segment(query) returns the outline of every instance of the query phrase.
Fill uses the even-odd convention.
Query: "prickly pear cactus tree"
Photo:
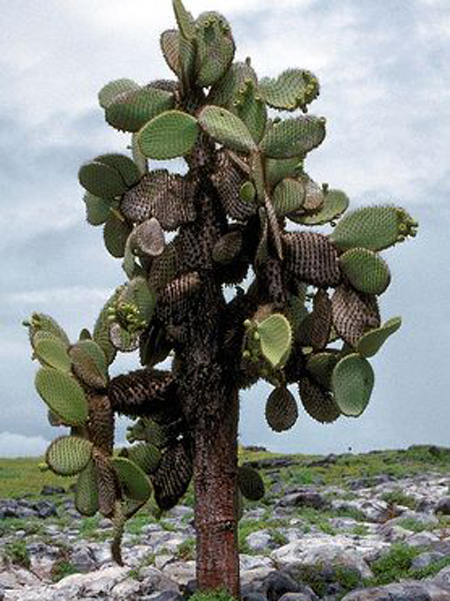
[[[113,520],[116,528],[111,552],[120,564],[120,539],[125,521],[142,507],[151,495],[162,512],[176,505],[194,479],[197,544],[197,580],[201,589],[225,586],[234,596],[240,594],[236,527],[243,498],[259,500],[265,491],[260,475],[248,466],[237,466],[237,432],[240,392],[263,378],[273,386],[264,411],[269,427],[279,433],[292,427],[303,410],[322,424],[364,413],[375,381],[369,360],[401,325],[399,316],[382,323],[377,298],[390,286],[391,274],[380,252],[416,234],[417,224],[405,210],[391,205],[349,209],[346,193],[314,182],[305,169],[306,156],[325,140],[326,119],[309,114],[309,106],[319,94],[319,81],[309,70],[290,68],[276,78],[258,78],[249,60],[235,61],[235,46],[229,22],[217,12],[207,12],[194,19],[179,0],[173,1],[177,27],[161,34],[161,51],[175,78],[141,85],[129,79],[114,80],[101,89],[98,99],[108,125],[130,134],[130,154],[103,154],[80,166],[79,175],[89,224],[102,227],[106,251],[121,261],[127,278],[107,300],[92,330],[84,329],[74,343],[51,317],[35,312],[27,323],[34,358],[41,364],[36,376],[36,389],[47,406],[51,425],[69,427],[71,432],[52,441],[45,458],[49,468],[59,475],[78,475],[75,502],[80,513],[93,516],[97,511]],[[114,414],[122,414],[137,420],[129,432],[130,447],[114,452]],[[117,354],[139,351],[140,369],[112,378],[107,371]],[[171,173],[156,161],[184,158],[186,174]],[[171,369],[159,369],[155,366],[167,359]]]

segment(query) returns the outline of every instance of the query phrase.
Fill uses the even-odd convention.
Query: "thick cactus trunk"
[[[195,480],[195,524],[197,535],[197,584],[201,590],[220,588],[224,588],[235,597],[239,598],[239,561],[237,539],[237,526],[235,506],[236,492],[238,401],[237,391],[231,391],[222,404],[228,408],[223,420],[198,425],[195,438],[194,476]]]

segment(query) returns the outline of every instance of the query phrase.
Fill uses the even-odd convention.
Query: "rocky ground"
[[[261,503],[248,504],[239,527],[242,591],[244,601],[430,601],[450,601],[450,451],[433,447],[418,447],[406,451],[308,458],[267,456],[252,461],[261,471],[267,485],[267,498]],[[158,519],[153,517],[151,507],[128,523],[123,545],[126,567],[119,567],[111,562],[109,546],[111,527],[109,520],[78,517],[71,496],[62,489],[47,486],[38,497],[0,500],[0,601],[66,601],[79,600],[176,601],[187,598],[195,588],[195,532],[193,526],[192,495],[188,494],[184,503]]]

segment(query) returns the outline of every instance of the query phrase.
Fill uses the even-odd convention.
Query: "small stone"
[[[65,491],[66,492],[64,488],[60,486],[44,485],[41,491],[41,495],[47,496],[51,495],[60,494],[65,494]]]
[[[435,509],[435,513],[439,513],[445,515],[450,515],[450,496],[445,496],[440,499]]]

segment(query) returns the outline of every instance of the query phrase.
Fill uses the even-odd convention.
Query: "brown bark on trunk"
[[[200,590],[223,588],[239,599],[239,560],[237,536],[237,524],[235,507],[236,495],[238,402],[238,392],[229,390],[229,395],[223,404],[228,409],[223,418],[212,423],[209,419],[207,424],[198,423],[195,436],[194,475],[195,481],[195,524],[197,536],[197,584]]]

